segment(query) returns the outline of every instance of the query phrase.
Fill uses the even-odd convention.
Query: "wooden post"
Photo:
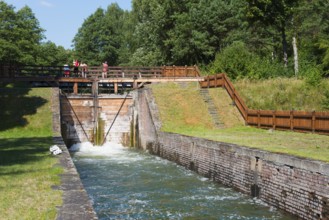
[[[233,95],[233,101],[236,106],[236,95],[235,88],[232,89]]]
[[[215,74],[215,88],[217,88],[217,74]]]
[[[272,121],[273,119],[272,123],[272,127],[275,131],[276,127],[276,112],[274,109],[273,113],[273,117]]]
[[[248,108],[245,112],[246,115],[245,120],[245,125],[246,125],[250,124],[248,123],[249,117],[248,113],[249,115],[249,111]]]
[[[78,83],[76,82],[74,82],[73,88],[73,92],[74,94],[78,94]]]
[[[133,82],[133,88],[136,89],[138,88],[138,84],[136,80]]]
[[[257,123],[259,129],[260,126],[260,110],[257,110]]]
[[[118,94],[118,83],[116,82],[114,82],[114,93],[117,94]]]
[[[315,111],[312,111],[312,120],[311,125],[312,133],[316,132],[315,131],[315,124],[316,118]]]
[[[175,65],[173,65],[173,76],[175,79]]]
[[[187,77],[188,76],[187,65],[185,65],[185,76]]]
[[[99,93],[98,90],[98,80],[96,79],[94,79],[92,83],[92,95],[95,97],[97,97]]]
[[[209,89],[210,85],[210,79],[208,74],[207,79],[207,86]]]
[[[291,110],[290,113],[290,129],[293,130],[294,129],[294,125],[293,120],[294,120],[293,115],[293,110]]]

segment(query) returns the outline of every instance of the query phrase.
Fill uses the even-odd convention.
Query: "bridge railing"
[[[168,66],[146,67],[141,67],[135,66],[129,67],[113,66],[109,66],[107,73],[107,78],[146,78],[169,77],[200,77],[200,72],[197,66]],[[64,66],[52,66],[14,65],[6,65],[0,64],[0,78],[12,78],[35,77],[64,77]],[[92,66],[88,67],[86,77],[102,77],[103,66]],[[70,76],[75,77],[81,76],[82,68],[83,67],[79,67],[79,74],[75,75],[73,67],[70,67]]]
[[[161,67],[126,67],[114,66],[110,66],[107,72],[107,77],[110,78],[151,78],[151,77],[155,78],[159,77],[163,77],[163,68]],[[102,76],[103,68],[101,67],[89,67],[87,73],[87,77],[100,77]]]
[[[162,67],[163,72],[162,73],[163,77],[199,77],[200,75],[200,71],[198,67],[196,66],[164,66]]]

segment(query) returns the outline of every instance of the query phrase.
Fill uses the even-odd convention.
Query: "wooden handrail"
[[[323,134],[329,134],[329,112],[319,112],[311,111],[313,112],[301,111],[284,111],[262,110],[255,110],[249,109],[242,99],[225,73],[218,74],[205,77],[203,82],[200,83],[201,88],[212,88],[221,87],[225,88],[227,92],[231,98],[234,102],[244,119],[246,124],[257,127],[266,128],[297,131],[318,133]]]
[[[247,115],[248,109],[243,100],[235,89],[232,83],[224,72],[219,74],[213,75],[205,77],[205,80],[202,82],[200,82],[201,87],[204,88],[212,88],[221,87],[225,88],[227,92],[245,120],[247,119]]]
[[[109,66],[107,74],[111,74],[117,77],[139,77],[137,78],[146,77],[200,77],[200,72],[196,66],[158,66],[152,67],[130,66]],[[64,72],[64,66],[50,66],[22,65],[0,65],[0,78],[35,77],[46,76],[57,77],[62,76]],[[103,70],[102,66],[89,66],[87,72],[94,75],[92,76],[100,76]],[[75,67],[70,66],[70,72],[72,73]],[[79,67],[80,72],[82,67]]]

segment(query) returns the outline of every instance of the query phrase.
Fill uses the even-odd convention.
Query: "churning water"
[[[287,220],[292,218],[257,200],[251,199],[250,197],[213,182],[169,161],[160,158],[141,151],[125,148],[120,145],[116,144],[107,143],[104,147],[94,147],[90,144],[83,144],[80,146],[73,146],[74,150],[79,150],[73,154],[74,161],[81,178],[84,186],[92,201],[99,219],[218,219],[222,220],[229,219],[246,219],[250,220],[267,219]]]

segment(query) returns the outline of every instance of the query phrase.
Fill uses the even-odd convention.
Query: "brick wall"
[[[175,134],[159,132],[158,140],[158,144],[149,146],[149,151],[161,157],[175,162],[198,173],[215,181],[234,188],[240,191],[259,198],[272,206],[279,208],[304,219],[329,219],[329,169],[328,164],[286,156],[279,155],[229,144]]]
[[[318,161],[309,160],[281,154],[272,153],[255,149],[193,137],[170,133],[160,132],[159,115],[153,99],[148,90],[144,90],[140,98],[145,99],[149,105],[150,112],[150,116],[153,122],[149,121],[143,126],[150,126],[156,129],[157,137],[152,139],[154,143],[142,147],[148,149],[150,153],[172,161],[213,180],[236,189],[253,197],[257,197],[268,204],[286,211],[303,219],[316,219],[329,220],[329,164]]]

